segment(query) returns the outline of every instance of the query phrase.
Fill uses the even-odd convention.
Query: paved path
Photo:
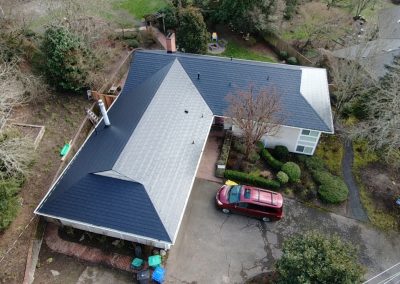
[[[363,207],[360,199],[359,190],[352,173],[352,166],[354,157],[352,144],[351,141],[346,141],[344,144],[344,156],[342,160],[342,165],[343,177],[345,182],[348,187],[349,191],[348,212],[350,217],[360,221],[367,222],[368,218]]]
[[[366,279],[383,271],[399,261],[400,251],[400,238],[398,234],[381,232],[361,222],[335,214],[313,208],[308,207],[292,199],[285,198],[285,217],[279,222],[263,223],[258,220],[238,215],[225,215],[214,207],[215,194],[220,184],[197,179],[192,192],[177,241],[170,251],[166,267],[167,275],[167,283],[205,283],[209,284],[218,283],[242,283],[246,280],[262,272],[273,270],[276,259],[280,258],[282,243],[288,237],[294,234],[300,234],[312,230],[317,230],[327,235],[338,234],[342,239],[350,242],[359,248],[359,259],[366,270]]]
[[[44,239],[48,247],[52,250],[56,252],[75,257],[81,260],[87,261],[91,263],[102,264],[118,269],[126,271],[131,272],[130,265],[133,257],[121,255],[114,253],[106,253],[99,249],[86,246],[77,243],[65,241],[58,236],[58,226],[48,222],[45,234]]]
[[[203,179],[218,182],[222,182],[222,179],[215,176],[215,169],[218,158],[220,152],[220,148],[223,142],[224,131],[211,130],[207,140],[206,144],[197,173],[197,177]]]

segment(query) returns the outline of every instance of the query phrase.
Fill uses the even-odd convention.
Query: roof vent
[[[105,108],[105,106],[102,100],[100,99],[99,98],[98,103],[99,107],[102,114],[104,120],[105,126],[110,126],[110,122],[107,112]]]
[[[197,74],[197,78],[199,81],[200,77],[200,73]]]
[[[184,111],[187,115],[189,112],[189,111],[185,109]]]

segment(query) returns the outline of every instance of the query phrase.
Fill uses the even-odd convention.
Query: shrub
[[[293,14],[296,10],[297,2],[297,0],[286,0],[286,6],[284,12],[284,19],[289,20],[292,18]]]
[[[258,141],[256,144],[257,153],[260,153],[265,147],[262,141]]]
[[[287,59],[287,63],[291,65],[297,65],[298,63],[298,61],[296,57],[290,57]]]
[[[287,60],[289,56],[287,51],[279,51],[279,58],[282,60]]]
[[[283,163],[278,160],[277,160],[271,155],[267,149],[263,149],[261,152],[261,156],[272,168],[276,170],[280,170],[283,165]]]
[[[302,155],[301,154],[302,158],[301,160],[305,163],[306,167],[312,171],[324,171],[326,170],[324,161],[320,158],[316,156],[309,157]]]
[[[77,92],[85,86],[89,71],[95,67],[95,59],[93,55],[90,51],[77,36],[73,34],[64,27],[50,26],[45,32],[43,41],[41,47],[44,56],[45,64],[44,72],[50,85],[61,91]]]
[[[273,153],[276,158],[280,160],[286,160],[288,158],[289,152],[289,151],[286,146],[280,145],[279,145],[274,148]]]
[[[313,176],[315,180],[319,185],[318,194],[321,200],[327,203],[334,204],[341,203],[347,199],[349,193],[348,189],[346,185],[342,179],[329,173],[325,171],[319,172],[321,171],[314,171]]]
[[[251,163],[255,163],[260,159],[260,155],[254,150],[252,150],[249,155],[248,158],[248,159]]]
[[[288,162],[284,164],[281,169],[284,172],[288,175],[290,183],[291,182],[295,182],[299,181],[301,175],[301,171],[299,166],[296,163],[292,162]]]
[[[277,175],[277,177],[278,181],[282,184],[284,184],[288,183],[289,179],[288,175],[284,172],[283,171],[279,171]]]
[[[6,229],[14,219],[16,216],[19,208],[18,199],[16,195],[19,191],[21,186],[21,182],[15,179],[11,179],[7,180],[1,180],[0,183],[0,231]]]
[[[286,239],[283,245],[283,254],[276,264],[276,268],[278,276],[277,283],[330,283],[334,284],[345,283],[359,283],[363,274],[362,266],[358,263],[357,254],[357,250],[349,243],[343,242],[336,236],[330,237],[326,237],[319,233],[315,232],[309,232],[303,235],[298,235]]]
[[[241,183],[252,185],[264,188],[278,188],[280,187],[280,183],[278,181],[266,179],[258,176],[253,176],[242,172],[229,170],[226,170],[224,174],[225,178],[236,182]]]
[[[127,47],[134,48],[140,47],[139,46],[139,42],[135,39],[125,39],[125,43],[129,46]]]
[[[233,144],[233,147],[236,152],[243,154],[245,153],[245,147],[243,143],[237,140],[235,140]]]

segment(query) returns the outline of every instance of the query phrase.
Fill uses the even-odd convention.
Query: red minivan
[[[233,212],[253,217],[259,218],[266,222],[280,220],[283,216],[283,196],[279,193],[264,189],[253,187],[246,185],[223,185],[218,191],[216,197],[216,204],[218,208],[222,209],[222,212],[227,213]]]

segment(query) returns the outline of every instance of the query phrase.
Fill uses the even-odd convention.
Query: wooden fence
[[[289,57],[294,57],[298,60],[299,64],[307,66],[312,66],[314,65],[312,61],[303,55],[299,52],[292,46],[277,35],[272,33],[267,33],[269,34],[263,34],[262,37],[274,50],[279,56],[279,51],[285,51],[288,53]]]

